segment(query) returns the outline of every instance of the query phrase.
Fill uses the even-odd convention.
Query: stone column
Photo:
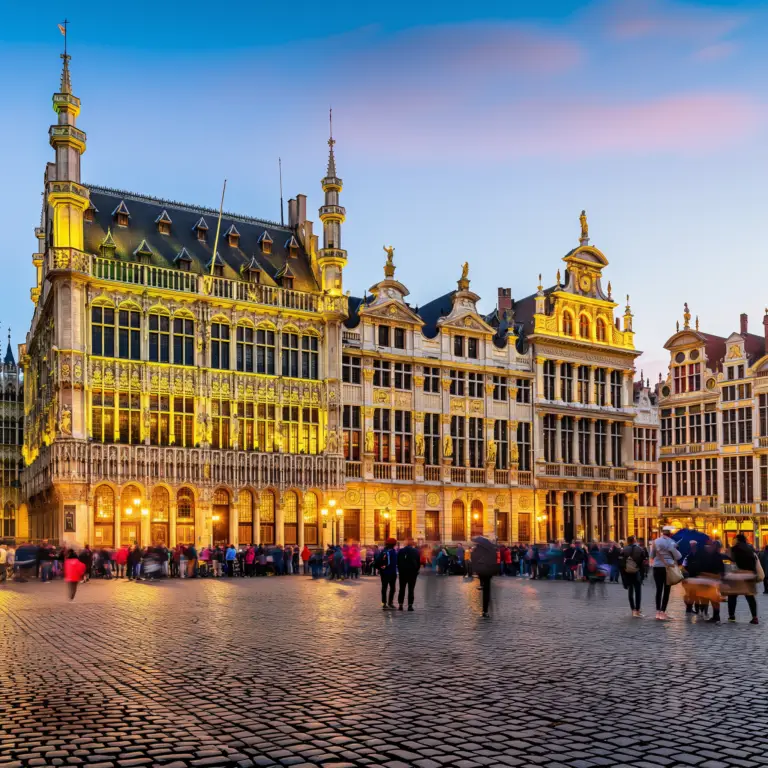
[[[611,467],[614,463],[613,459],[612,436],[612,428],[613,422],[609,421],[606,421],[606,464]]]
[[[285,522],[282,494],[279,494],[279,498],[276,499],[275,516],[275,542],[276,546],[285,547],[285,532],[284,528]],[[329,518],[330,516],[330,509],[329,511]]]
[[[596,443],[596,418],[590,418],[589,421],[590,425],[589,430],[589,442],[588,461],[589,465],[594,466],[596,461],[595,457],[596,453],[595,449]]]
[[[574,416],[573,421],[573,443],[572,447],[573,463],[576,464],[580,464],[579,455],[579,427],[582,417],[580,416]]]
[[[572,388],[572,402],[578,402],[578,378],[579,364],[575,363],[571,363],[572,380],[571,384]]]
[[[255,546],[259,546],[261,543],[260,516],[260,499],[258,494],[254,494],[254,498],[253,503],[254,503],[253,516],[253,539]],[[319,509],[318,514],[319,516]]]
[[[239,531],[238,508],[239,493],[236,492],[233,496],[229,511],[229,541],[237,548],[239,545]]]
[[[563,414],[556,414],[556,423],[555,446],[555,462],[562,463],[563,459],[562,444],[562,424]]]
[[[582,525],[582,512],[581,507],[583,496],[583,492],[579,491],[574,491],[573,530],[573,538],[580,538],[579,529]]]
[[[563,400],[562,395],[563,391],[562,380],[563,361],[558,360],[554,362],[555,368],[555,400],[559,402]]]
[[[298,529],[297,540],[300,553],[303,549],[305,544],[304,519],[304,505],[302,500],[299,504],[297,515],[298,517],[297,521]],[[304,561],[300,561],[300,563]]]
[[[596,393],[596,366],[592,365],[589,368],[589,384],[588,403],[593,405],[597,402]]]
[[[632,421],[625,421],[623,424],[623,430],[621,450],[621,466],[628,467],[632,466],[634,462],[633,458],[634,454],[634,426]]]
[[[606,391],[606,405],[610,408],[613,404],[611,385],[611,377],[612,369],[605,369]]]
[[[535,373],[535,387],[536,389],[533,401],[537,398],[543,398],[544,394],[543,379],[543,365],[545,361],[545,358],[538,356],[535,359],[536,368]]]
[[[544,461],[544,418],[545,414],[541,413],[536,413],[534,410],[534,427],[536,431],[535,450],[533,458],[534,463],[537,461]]]
[[[614,503],[614,493],[608,493],[608,515],[609,537],[610,540],[616,540],[620,538],[621,528],[621,523],[614,520],[614,512],[615,508]]]
[[[589,541],[593,540],[595,537],[595,532],[597,521],[597,492],[591,492],[591,500],[589,512],[589,529],[587,537]]]

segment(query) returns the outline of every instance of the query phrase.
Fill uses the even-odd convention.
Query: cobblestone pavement
[[[589,601],[585,585],[495,579],[493,619],[480,618],[478,583],[424,575],[418,580],[416,613],[381,612],[376,579],[336,584],[299,577],[154,583],[96,582],[81,586],[74,604],[67,602],[63,583],[0,586],[0,766],[86,765],[95,768],[215,766],[359,766],[472,768],[476,766],[621,766],[721,768],[768,765],[766,628],[750,626],[741,605],[738,625],[710,626],[684,620],[677,587],[670,608],[680,619],[670,623],[630,619],[623,588],[613,585]],[[646,608],[652,615],[651,588],[644,589]]]

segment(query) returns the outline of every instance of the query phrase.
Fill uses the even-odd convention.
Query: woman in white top
[[[662,535],[652,543],[650,552],[651,562],[656,589],[656,619],[665,621],[671,619],[666,611],[669,599],[671,587],[667,583],[667,567],[676,564],[682,557],[671,537],[672,527],[665,526],[662,530]]]

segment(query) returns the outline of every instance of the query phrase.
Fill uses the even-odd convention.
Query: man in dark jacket
[[[478,574],[482,591],[482,616],[488,619],[489,615],[491,580],[497,569],[496,557],[497,553],[497,545],[481,535],[472,539],[474,546],[471,555],[471,559],[473,571]]]
[[[766,575],[763,581],[763,593],[768,595],[768,542],[764,547],[760,553],[759,557],[763,570]]]
[[[730,558],[739,571],[755,573],[754,580],[745,579],[739,593],[744,595],[749,607],[752,618],[750,624],[758,624],[757,607],[755,598],[757,574],[757,558],[753,548],[747,541],[744,533],[738,533],[730,549]],[[738,594],[728,594],[728,602],[729,622],[735,623],[735,613]]]
[[[414,546],[413,538],[406,539],[406,545],[399,550],[397,557],[397,567],[399,575],[398,609],[402,611],[406,589],[408,590],[408,611],[413,611],[414,594],[414,590],[420,567],[420,558],[418,550]]]
[[[379,554],[376,561],[376,567],[380,574],[381,586],[382,610],[394,610],[394,606],[393,602],[397,577],[397,553],[395,550],[396,540],[393,538],[388,538],[385,547]]]
[[[699,551],[697,540],[691,540],[689,544],[690,550],[683,562],[683,567],[688,578],[695,578],[699,576],[700,572],[700,563],[702,552]],[[699,605],[695,606],[686,600],[686,614],[699,613]]]

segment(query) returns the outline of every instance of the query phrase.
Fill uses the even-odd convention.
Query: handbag
[[[764,581],[765,577],[765,572],[760,561],[758,556],[755,553],[756,569],[756,581],[760,582]]]

